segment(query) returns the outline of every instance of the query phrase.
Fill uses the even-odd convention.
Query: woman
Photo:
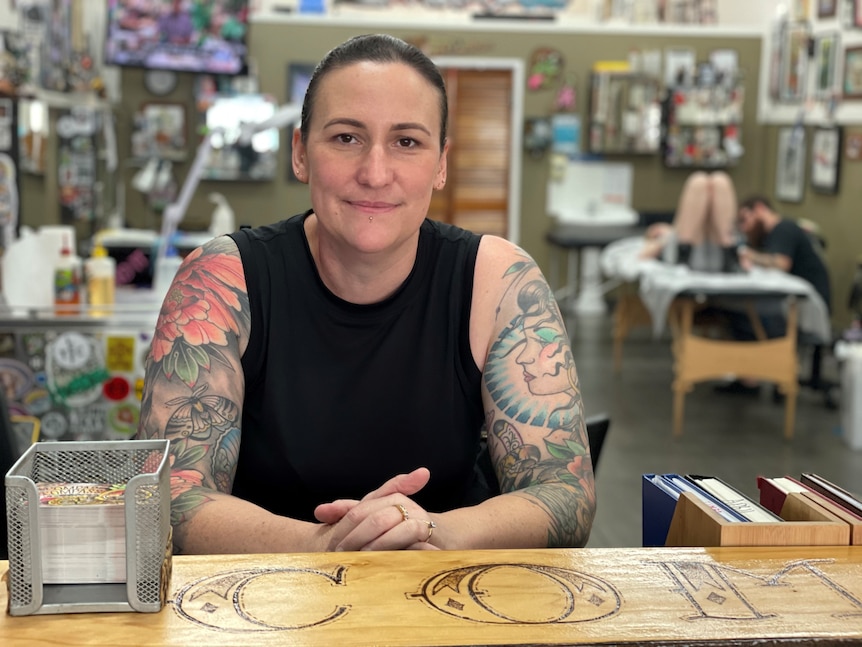
[[[640,254],[641,258],[655,258],[659,257],[703,271],[724,272],[736,272],[740,270],[737,254],[737,234],[735,225],[737,216],[737,198],[732,179],[722,171],[709,173],[698,171],[688,177],[681,192],[672,224],[656,223],[647,229],[645,243]]]
[[[176,549],[190,553],[581,546],[587,542],[595,508],[594,485],[577,376],[571,361],[569,387],[534,396],[510,348],[520,339],[518,295],[531,282],[548,286],[532,258],[500,237],[481,236],[425,219],[433,191],[444,187],[447,175],[447,97],[440,72],[420,50],[388,35],[356,36],[330,52],[316,68],[304,99],[301,126],[293,135],[292,165],[296,177],[309,185],[312,209],[287,220],[215,239],[187,257],[164,301],[148,363],[139,437],[172,438],[172,519]],[[483,426],[502,493],[487,499],[477,488],[477,461]],[[557,305],[550,301],[542,325],[546,335],[554,334],[562,357],[572,356]],[[561,431],[551,418],[570,423]]]

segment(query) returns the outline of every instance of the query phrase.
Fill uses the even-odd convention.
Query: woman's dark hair
[[[444,80],[435,64],[418,48],[402,40],[387,34],[367,34],[353,37],[330,51],[317,65],[312,75],[303,100],[300,130],[303,143],[307,141],[309,125],[313,114],[314,105],[320,81],[330,72],[358,62],[402,63],[411,67],[428,81],[440,94],[441,123],[440,146],[442,151],[447,135],[448,113],[448,102]]]

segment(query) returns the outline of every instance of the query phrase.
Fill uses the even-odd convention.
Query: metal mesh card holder
[[[122,611],[159,612],[164,605],[171,571],[170,481],[169,440],[82,441],[36,442],[18,460],[5,477],[9,559],[9,614],[14,615]],[[41,504],[38,484],[109,484],[121,491],[125,542],[125,577],[115,578],[124,581],[47,583],[44,570],[42,532],[47,532],[44,519],[51,511]],[[90,546],[91,551],[98,551],[99,546]]]

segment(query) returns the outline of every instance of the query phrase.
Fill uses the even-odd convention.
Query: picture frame
[[[786,24],[781,36],[779,70],[779,100],[788,103],[799,103],[803,101],[807,86],[809,53],[809,43],[811,35],[810,22],[798,22]]]
[[[3,98],[0,101],[0,125],[8,126],[12,124],[12,120],[14,107],[11,99]]]
[[[836,17],[838,0],[817,0],[817,16],[819,19],[832,18]]]
[[[181,161],[186,158],[188,144],[187,131],[186,107],[183,103],[173,102],[149,102],[141,105],[139,113],[135,120],[132,138],[132,153],[134,158],[143,159],[153,157],[174,161]]]
[[[837,75],[838,54],[840,47],[840,32],[836,31],[820,33],[815,39],[814,60],[813,72],[815,77],[813,92],[815,99],[830,99],[837,91],[836,85]]]
[[[778,139],[775,190],[776,198],[785,202],[801,202],[804,196],[805,178],[805,150],[806,146],[804,126],[785,126],[778,130]]]
[[[842,89],[844,98],[862,98],[862,46],[845,47],[844,54]],[[862,5],[862,1],[858,4]]]
[[[844,155],[847,160],[855,162],[862,161],[862,131],[855,130],[847,132],[845,139],[845,150]]]
[[[837,13],[840,25],[842,29],[852,29],[854,21],[857,3],[857,0],[839,0],[839,8]]]
[[[693,81],[696,68],[696,52],[693,48],[683,47],[669,47],[664,50],[664,81],[666,86],[670,88],[685,84]]]
[[[819,193],[832,194],[838,193],[840,170],[840,162],[842,154],[842,129],[839,125],[830,127],[816,127],[813,133],[811,147],[811,185],[813,190]]]
[[[810,10],[811,8],[809,0],[794,0],[790,3],[791,19],[797,21],[806,21],[810,19]]]

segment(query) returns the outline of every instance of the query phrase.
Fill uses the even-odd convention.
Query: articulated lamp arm
[[[198,147],[195,158],[181,189],[177,200],[165,207],[157,256],[156,269],[160,266],[159,262],[165,257],[177,228],[185,215],[192,197],[197,189],[212,147],[212,136],[223,133],[223,129],[218,128],[208,131]],[[289,103],[277,109],[273,115],[260,122],[241,124],[238,141],[246,145],[255,134],[273,128],[280,128],[300,120],[301,114],[301,104]]]

